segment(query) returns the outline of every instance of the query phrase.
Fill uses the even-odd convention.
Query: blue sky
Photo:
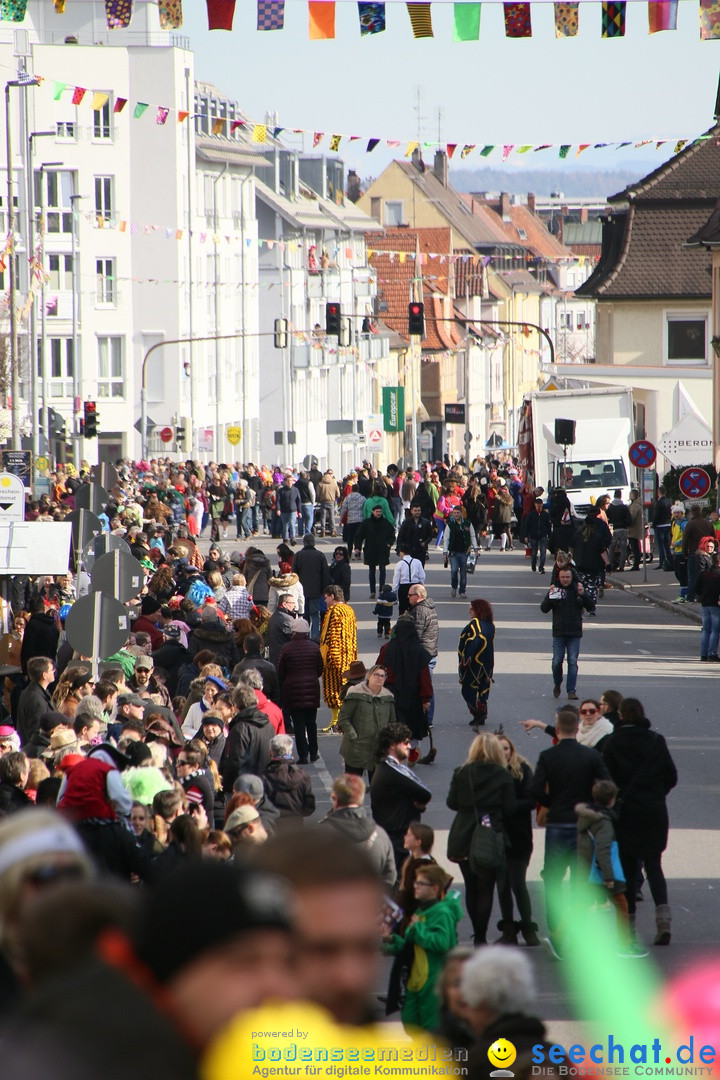
[[[600,39],[601,4],[580,3],[580,32],[575,39],[555,40],[552,3],[532,3],[533,38],[505,39],[501,3],[483,3],[479,42],[452,43],[452,2],[432,3],[434,39],[413,40],[405,3],[387,3],[387,32],[360,40],[356,2],[337,2],[335,41],[309,41],[307,5],[303,0],[286,0],[284,31],[256,32],[254,0],[237,3],[233,32],[208,31],[205,3],[184,4],[184,27],[196,56],[196,78],[209,80],[260,122],[268,111],[276,111],[283,127],[403,141],[395,151],[379,146],[370,156],[364,153],[365,142],[342,143],[340,155],[363,176],[377,175],[393,156],[403,156],[406,142],[413,139],[482,144],[588,143],[659,138],[675,139],[697,135],[712,123],[720,61],[720,41],[700,42],[697,0],[679,0],[678,31],[647,34],[647,3],[628,2],[626,36],[622,39]],[[661,150],[585,151],[576,167],[600,169],[634,165],[640,155],[650,169],[672,153],[672,145]],[[557,150],[509,157],[508,166],[558,167]],[[485,164],[476,151],[464,161],[469,168]],[[501,159],[497,151],[486,162],[497,166]],[[574,149],[565,166],[575,167]],[[460,168],[459,150],[452,164]]]

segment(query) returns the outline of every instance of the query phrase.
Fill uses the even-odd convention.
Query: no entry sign
[[[703,468],[691,468],[683,471],[679,479],[678,483],[680,491],[689,499],[702,499],[707,495],[711,487],[711,480],[709,475]]]

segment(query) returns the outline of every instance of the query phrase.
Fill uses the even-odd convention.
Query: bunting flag
[[[211,135],[218,135],[223,134],[225,125],[225,119],[220,117],[216,117],[213,121],[211,129]]]
[[[18,22],[22,22],[25,18],[27,6],[27,0],[3,0],[0,4],[0,17],[3,21]]]
[[[320,145],[325,134],[320,132],[315,132],[313,136],[313,149]]]
[[[423,2],[410,2],[406,4],[413,32],[414,39],[433,37],[433,33],[431,15],[431,4]]]
[[[720,38],[720,0],[700,0],[700,34],[701,40],[711,40]]]
[[[137,119],[141,117],[149,107],[148,103],[138,102],[135,106],[133,113],[133,118]]]
[[[257,29],[261,31],[283,30],[284,26],[284,0],[257,0]]]
[[[185,121],[189,115],[189,111],[178,111],[177,118],[179,124]]]
[[[159,12],[160,24],[163,29],[178,29],[183,26],[182,0],[159,0]]]
[[[472,151],[475,148],[475,144],[467,144],[463,146],[461,153],[461,159],[465,159]]]
[[[53,100],[58,102],[61,98],[63,93],[67,86],[67,84],[63,82],[54,81]]]
[[[491,154],[494,149],[494,144],[485,145],[480,152],[480,157],[487,157]]]
[[[582,152],[588,148],[591,144],[580,144],[576,152],[576,158],[579,157]]]
[[[573,37],[577,36],[579,27],[579,3],[573,3],[557,2],[553,4],[554,10],[554,15],[555,37],[559,39],[566,37]]]
[[[449,160],[452,159],[454,153],[457,147],[457,144],[446,144],[446,152]]]
[[[341,139],[341,135],[335,134],[331,136],[330,141],[329,147],[330,151],[335,152],[339,151]]]
[[[208,19],[208,30],[223,30],[232,31],[235,8],[235,0],[206,0]]]
[[[66,5],[65,0],[54,0],[54,5],[55,13],[61,15],[65,13],[65,7]]]
[[[108,29],[126,29],[130,24],[132,16],[132,0],[105,0],[106,24]]]
[[[688,140],[683,139],[676,142],[674,149],[674,153],[679,154],[686,145]]]
[[[626,3],[622,0],[619,3],[614,0],[603,0],[602,7],[602,31],[601,35],[603,39],[618,37],[623,37],[625,34],[626,16]]]
[[[506,161],[513,148],[513,145],[503,145],[502,160]]]
[[[309,36],[310,40],[335,39],[335,0],[308,0]]]
[[[370,153],[376,148],[380,141],[380,139],[376,138],[372,138],[368,140],[366,149],[366,153]]]
[[[454,3],[453,8],[454,15],[453,28],[453,41],[467,41],[479,39],[481,4],[477,3],[464,3]]]
[[[530,4],[523,2],[503,2],[505,29],[505,35],[509,38],[524,38],[532,36],[531,13]]]
[[[405,153],[405,158],[410,158],[415,150],[419,148],[419,143],[416,141],[408,142]]]
[[[256,143],[266,143],[267,139],[267,126],[264,124],[255,124],[253,128],[252,137],[252,141]]]
[[[93,93],[92,106],[93,111],[102,111],[102,110],[109,99],[109,94],[104,92],[98,92],[96,91]]]
[[[127,103],[127,99],[122,97],[117,97],[115,100],[113,112],[117,114],[121,113]]]
[[[169,108],[165,107],[159,106],[156,113],[156,125],[165,125],[168,118],[169,112]]]
[[[362,2],[358,2],[358,11],[361,36],[366,36],[386,31],[386,8],[385,3]]]
[[[566,159],[571,148],[570,144],[565,144],[560,146],[559,153],[559,157],[562,159]]]
[[[652,34],[666,30],[677,30],[677,19],[678,5],[677,0],[651,0],[648,4],[648,11],[649,33]]]
[[[87,91],[85,88],[80,87],[76,87],[73,94],[72,99],[72,105],[80,105]]]

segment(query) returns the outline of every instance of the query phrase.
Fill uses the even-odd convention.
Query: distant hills
[[[455,189],[462,192],[505,192],[518,195],[533,192],[537,195],[546,196],[559,192],[569,197],[606,197],[621,191],[629,184],[635,182],[657,167],[659,162],[638,161],[637,168],[627,168],[604,171],[598,170],[578,170],[563,168],[545,170],[541,169],[458,168],[450,170],[450,182]]]

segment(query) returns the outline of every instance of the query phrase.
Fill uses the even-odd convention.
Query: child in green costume
[[[405,999],[401,1014],[404,1025],[431,1031],[437,1028],[439,1021],[439,1001],[435,991],[435,985],[441,973],[446,954],[457,945],[457,925],[462,917],[462,911],[456,895],[446,896],[447,890],[452,880],[442,868],[436,865],[427,865],[418,869],[414,884],[417,908],[404,934],[394,934],[388,927],[384,928],[384,951],[395,956],[411,945],[413,952]]]

